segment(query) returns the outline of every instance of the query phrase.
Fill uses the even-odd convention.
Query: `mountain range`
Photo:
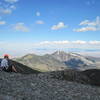
[[[24,56],[16,59],[13,59],[16,61],[30,67],[33,69],[40,70],[38,71],[44,72],[48,71],[61,70],[67,68],[67,67],[63,62],[62,64],[59,60],[55,59],[52,55],[45,54],[47,55],[41,56],[33,54],[28,54]]]
[[[98,57],[98,59],[94,57],[85,57],[79,54],[73,53],[66,53],[62,51],[57,51],[51,54],[48,54],[41,56],[33,54],[28,54],[22,57],[14,59],[15,61],[11,60],[13,64],[17,70],[17,73],[11,72],[13,73],[8,72],[0,71],[0,88],[1,86],[0,93],[0,100],[52,100],[66,100],[68,97],[68,100],[95,100],[95,98],[98,100],[100,99],[100,74],[100,69],[95,69],[96,68],[96,63],[99,62],[100,62]],[[94,69],[93,69],[90,68],[94,67]],[[45,72],[46,71],[50,71],[49,72]],[[83,70],[84,68],[84,71],[80,71]],[[45,71],[44,72],[40,72],[43,71]],[[0,61],[1,63],[1,58]],[[81,70],[76,70],[79,69]]]
[[[99,63],[99,59],[96,59],[92,57],[86,57],[82,55],[75,53],[67,53],[63,51],[57,51],[51,54],[46,54],[42,56],[41,56],[34,54],[28,54],[24,56],[19,58],[15,58],[14,60],[25,65],[30,67],[30,68],[38,70],[42,72],[51,71],[60,70],[67,69],[71,69],[69,68],[74,69],[72,68],[76,69],[83,70],[89,69],[98,68],[99,64],[98,66],[96,62],[98,61]]]

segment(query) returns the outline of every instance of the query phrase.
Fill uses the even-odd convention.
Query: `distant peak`
[[[62,51],[57,51],[52,54],[55,55],[66,54],[66,52]]]

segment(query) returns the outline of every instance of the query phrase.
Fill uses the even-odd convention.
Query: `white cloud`
[[[40,16],[42,14],[40,12],[36,12],[36,16]]]
[[[70,42],[66,40],[64,41],[46,41],[40,42],[41,45],[48,44],[69,44]]]
[[[44,21],[40,20],[38,20],[37,22],[36,20],[36,24],[44,24]]]
[[[96,26],[98,24],[95,22],[90,22],[89,20],[85,20],[83,21],[78,25],[87,25],[92,26]]]
[[[100,46],[100,41],[89,41],[89,43],[95,45],[95,44],[99,44]]]
[[[62,41],[43,41],[39,43],[35,43],[33,46],[33,49],[36,49],[38,51],[39,49],[40,52],[44,52],[45,53],[49,51],[58,50],[65,50],[68,51],[66,50],[71,51],[73,52],[74,51],[79,52],[86,51],[84,52],[90,51],[94,52],[95,50],[95,52],[100,51],[100,46],[99,42],[92,41],[92,43],[89,42],[91,41],[85,41],[81,40],[71,41],[66,40]]]
[[[43,42],[38,43],[42,45],[47,44],[51,44],[51,42],[49,41],[41,41]]]
[[[56,25],[53,25],[51,29],[53,30],[57,30],[68,27],[62,22],[60,22]]]
[[[87,26],[81,28],[75,29],[74,30],[74,31],[79,32],[93,31],[100,31],[100,17],[98,16],[97,16],[95,21],[91,21],[87,20],[82,21],[79,25],[82,25],[80,26],[85,25]]]
[[[2,16],[7,15],[12,13],[14,9],[15,11],[16,7],[14,3],[18,2],[18,0],[3,0],[6,2],[1,2],[0,5],[0,16]]]
[[[95,27],[81,27],[83,28],[75,29],[73,30],[76,32],[80,32],[93,31],[97,31],[97,28]]]
[[[86,41],[78,40],[76,41],[72,41],[72,43],[79,44],[86,44],[87,42]]]
[[[68,51],[66,50],[70,50],[74,51],[73,50],[79,53],[80,51],[84,52],[83,51],[86,53],[87,52],[91,52],[92,54],[91,50],[93,50],[93,54],[95,52],[97,53],[98,51],[100,55],[100,41],[95,41],[97,40],[93,41],[94,40],[88,41],[79,40],[73,41],[64,40],[62,41],[43,41],[38,43],[34,43],[30,42],[32,43],[26,42],[27,43],[23,42],[16,42],[18,43],[3,41],[5,42],[1,41],[0,43],[0,47],[3,47],[1,48],[0,49],[0,55],[2,55],[6,53],[7,53],[14,56],[21,56],[28,53],[32,53],[36,52],[43,53],[43,52],[45,53],[49,52],[48,53],[58,50],[63,50]]]
[[[54,44],[69,44],[70,42],[66,40],[67,41],[53,41]]]
[[[11,14],[12,12],[12,10],[10,9],[0,9],[0,13],[6,15],[7,14]]]
[[[16,6],[15,5],[11,5],[10,8],[14,10],[16,9]]]
[[[87,25],[89,22],[89,20],[85,20],[83,21],[78,25]]]
[[[15,3],[19,1],[17,0],[5,0],[5,2],[11,3]]]
[[[95,45],[95,44],[99,45],[100,43],[100,41],[95,41],[97,40],[93,41],[86,41],[80,40],[72,41],[65,40],[61,41],[43,41],[37,44],[43,45],[47,44],[45,45],[52,45],[56,44],[60,45],[65,44],[69,44],[73,45],[71,44],[75,45],[75,44],[79,45],[83,44],[84,45]]]
[[[22,23],[16,23],[18,24],[14,25],[14,29],[18,31],[27,32],[29,32],[29,28],[24,25],[26,24]]]
[[[51,44],[52,45],[56,44],[58,45],[62,45],[65,44],[63,45],[68,44],[85,44],[89,42],[80,40],[73,41],[63,40],[65,41],[44,41],[39,43],[42,45],[46,45],[44,44],[48,45]]]
[[[0,25],[5,25],[7,23],[4,21],[0,21]]]
[[[96,22],[97,25],[100,29],[100,17],[98,16],[97,15]]]
[[[95,21],[92,21],[92,22],[88,20],[86,20],[82,21],[79,25],[85,25],[92,26],[96,26],[100,25],[100,17],[98,16],[97,16]]]

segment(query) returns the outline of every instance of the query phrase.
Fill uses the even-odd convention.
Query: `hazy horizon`
[[[11,55],[13,57],[21,56],[30,53],[42,54],[51,53],[55,51],[59,50],[67,52],[72,52],[79,53],[83,55],[87,55],[91,56],[100,57],[100,33],[99,35],[100,29],[100,1],[98,0],[82,0],[80,3],[80,0],[29,0],[0,0],[0,55],[2,58],[2,55],[7,54]]]

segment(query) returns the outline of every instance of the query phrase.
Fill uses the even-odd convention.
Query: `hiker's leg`
[[[12,67],[12,71],[17,72],[16,68],[13,66]]]
[[[12,66],[9,66],[8,69],[5,70],[8,72],[12,72]]]

